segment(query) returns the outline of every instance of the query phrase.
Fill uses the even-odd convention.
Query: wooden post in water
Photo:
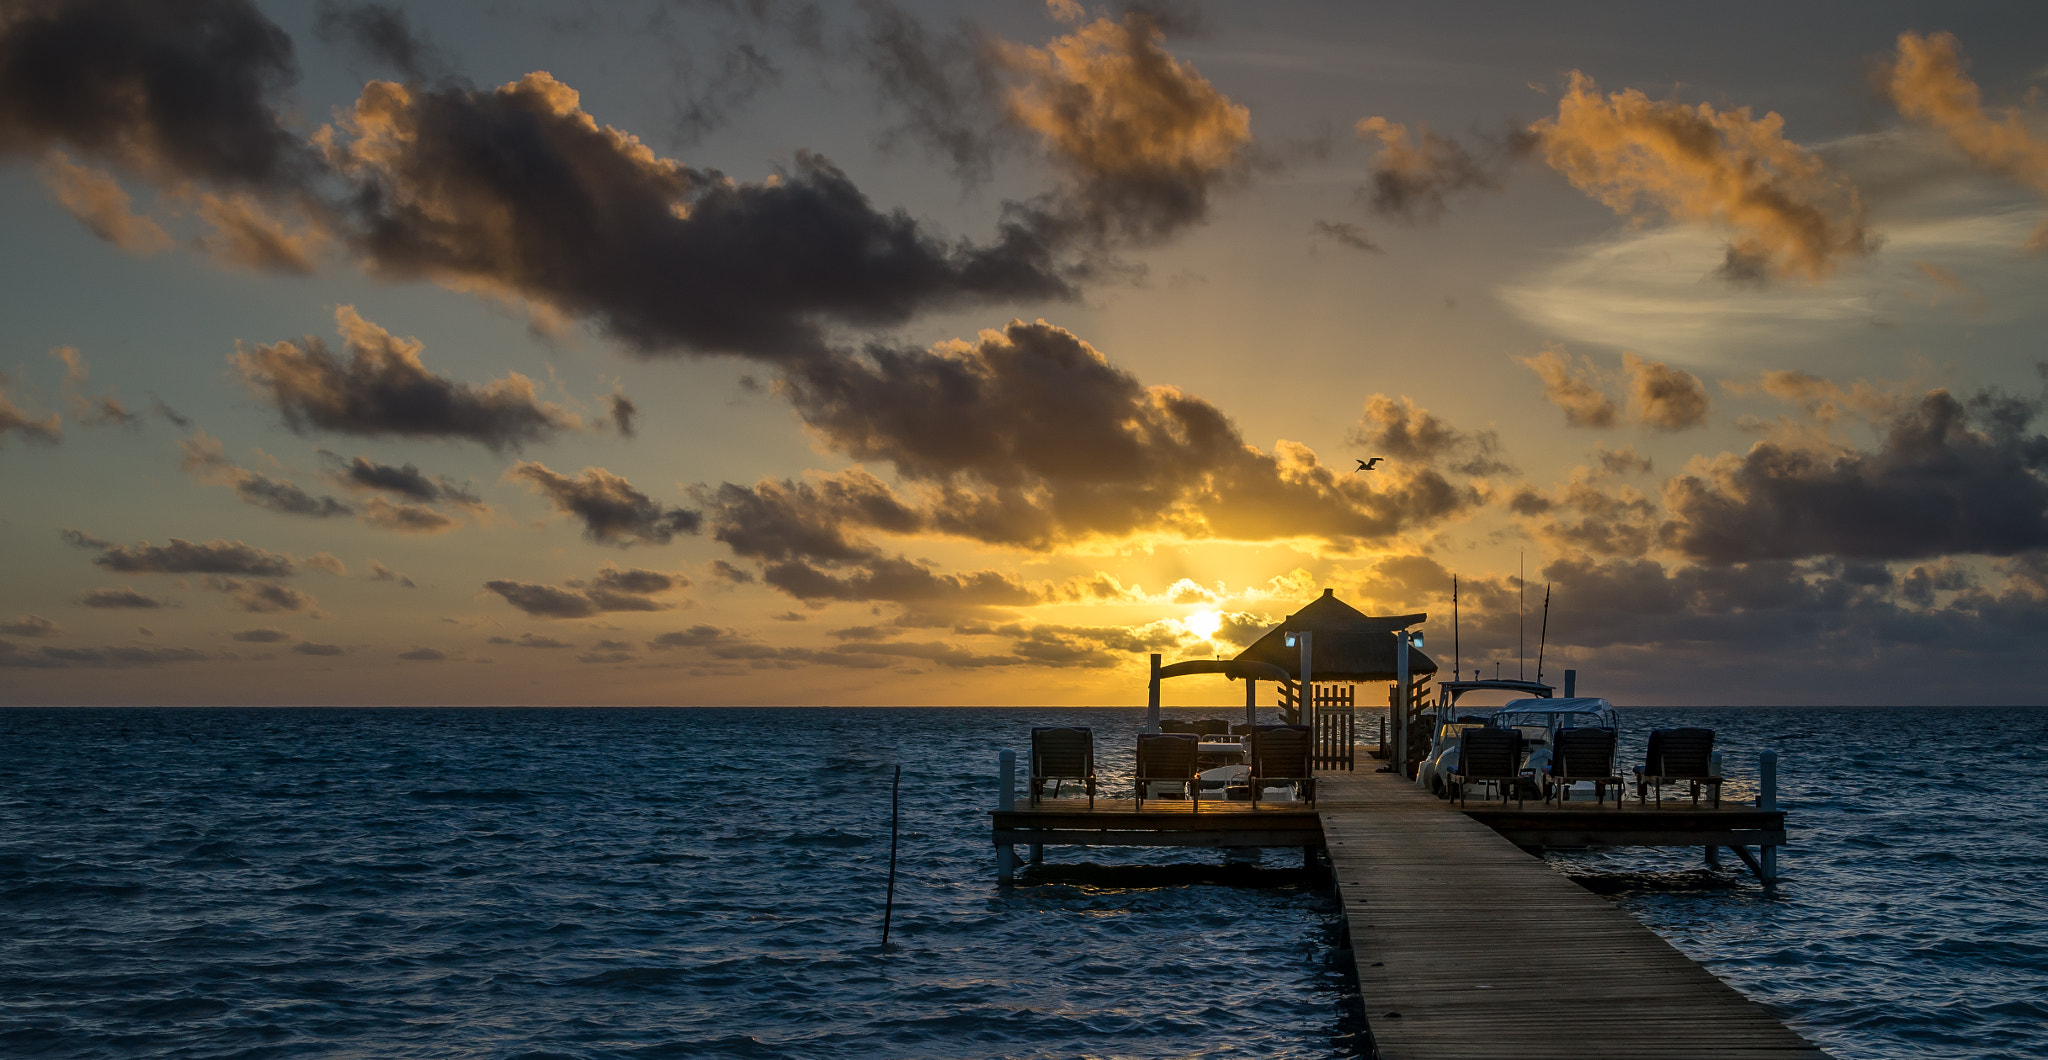
[[[1760,757],[1760,782],[1758,804],[1760,809],[1774,812],[1777,808],[1777,755],[1775,751],[1764,751]],[[1764,845],[1760,851],[1765,887],[1773,886],[1778,882],[1777,845]]]
[[[1014,750],[1004,749],[999,756],[999,796],[998,809],[1005,812],[1015,810],[1015,764],[1016,758]],[[999,881],[1005,883],[1013,881],[1016,861],[1013,844],[998,844],[997,855]]]
[[[893,894],[897,862],[901,767],[899,763],[895,768],[892,791],[891,844],[885,903],[885,914],[881,945],[886,948],[888,944],[893,908]]]

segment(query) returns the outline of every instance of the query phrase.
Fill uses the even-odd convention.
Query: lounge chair
[[[1177,784],[1186,792],[1195,812],[1199,812],[1196,766],[1199,738],[1192,734],[1163,733],[1137,736],[1134,779],[1136,794],[1136,808],[1142,810],[1148,788],[1155,783]]]
[[[1570,787],[1575,782],[1590,781],[1596,785],[1596,805],[1604,803],[1605,792],[1610,783],[1616,791],[1616,805],[1619,809],[1625,789],[1625,781],[1614,770],[1616,734],[1614,729],[1606,727],[1571,727],[1558,731],[1549,764],[1542,770],[1539,779],[1544,789],[1546,805],[1554,795],[1560,803],[1569,799]]]
[[[1161,733],[1172,734],[1190,734],[1199,735],[1201,731],[1199,722],[1174,720],[1162,720],[1159,725]]]
[[[1302,800],[1313,806],[1316,794],[1311,756],[1312,734],[1308,725],[1256,725],[1251,735],[1250,754],[1250,782],[1252,807],[1255,812],[1263,789],[1278,782],[1294,783]]]
[[[1661,808],[1661,788],[1666,783],[1690,783],[1694,807],[1698,806],[1701,784],[1712,787],[1712,806],[1718,809],[1722,777],[1714,773],[1712,767],[1712,751],[1715,731],[1703,728],[1679,728],[1653,731],[1649,737],[1645,766],[1635,768],[1639,802],[1644,803],[1647,789],[1656,789],[1657,805]]]
[[[1466,805],[1465,788],[1468,784],[1495,784],[1505,806],[1509,785],[1514,788],[1518,805],[1522,805],[1524,796],[1520,769],[1522,757],[1523,735],[1516,730],[1485,727],[1468,729],[1460,734],[1458,769],[1445,775],[1445,781],[1460,806]]]
[[[1096,779],[1094,766],[1092,729],[1087,727],[1034,727],[1032,733],[1030,805],[1035,806],[1039,803],[1044,783],[1051,780],[1055,785],[1053,797],[1058,797],[1061,782],[1075,779],[1085,784],[1090,809],[1093,809]]]

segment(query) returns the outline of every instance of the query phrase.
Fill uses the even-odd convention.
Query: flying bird
[[[1368,460],[1362,459],[1357,461],[1358,467],[1353,473],[1376,470],[1376,466],[1385,458],[1376,456]]]

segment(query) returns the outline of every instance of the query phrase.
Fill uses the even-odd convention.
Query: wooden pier
[[[1670,801],[1661,809],[1627,800],[1621,809],[1586,802],[1452,805],[1389,773],[1322,773],[1317,804],[1204,802],[1198,814],[1184,801],[1149,800],[1141,812],[1128,800],[1044,800],[1035,808],[1019,800],[991,815],[1000,871],[1006,880],[1016,871],[1015,845],[1028,847],[1035,863],[1046,845],[1300,848],[1306,861],[1325,851],[1339,890],[1376,1057],[1388,1060],[1411,1058],[1626,1060],[1825,1058],[1825,1054],[1622,911],[1529,855],[1542,847],[1656,846],[1735,851],[1768,883],[1786,834],[1784,812],[1727,802],[1719,809]]]

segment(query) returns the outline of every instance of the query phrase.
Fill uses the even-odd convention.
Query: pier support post
[[[1758,803],[1760,809],[1774,812],[1777,808],[1777,752],[1765,750],[1760,757],[1760,777]],[[1777,858],[1777,845],[1764,845],[1760,850],[1765,886],[1774,886],[1778,881]]]
[[[1014,750],[1004,749],[999,756],[999,810],[1010,811],[1015,809],[1015,777],[1016,755]],[[1007,883],[1014,879],[1016,860],[1014,846],[1010,844],[997,844],[997,864],[999,881]]]
[[[1150,656],[1150,675],[1147,711],[1143,730],[1144,734],[1156,734],[1160,733],[1161,691],[1161,681],[1162,655],[1153,652]]]
[[[1718,869],[1721,865],[1719,846],[1709,845],[1704,848],[1704,858],[1706,866],[1712,869]]]
[[[1036,865],[1043,863],[1043,853],[1044,849],[1043,845],[1034,843],[1029,845],[1029,860],[1031,864]]]

